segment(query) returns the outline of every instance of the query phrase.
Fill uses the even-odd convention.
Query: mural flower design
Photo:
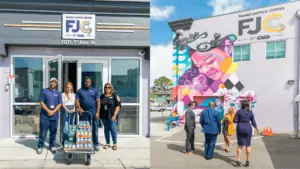
[[[253,108],[254,108],[256,103],[257,103],[257,97],[254,91],[247,91],[243,94],[242,94],[238,97],[237,98],[236,103],[239,108],[240,106],[241,101],[246,100],[248,100],[250,105],[249,106]]]

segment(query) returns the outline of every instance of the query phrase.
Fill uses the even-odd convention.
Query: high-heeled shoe
[[[248,161],[246,161],[245,167],[249,167],[250,166],[250,162]]]
[[[236,161],[236,165],[237,167],[241,167],[242,166],[240,161]]]

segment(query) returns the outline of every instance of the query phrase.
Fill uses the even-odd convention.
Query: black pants
[[[190,152],[195,149],[194,144],[195,137],[194,134],[194,129],[190,131],[186,130],[186,152]]]

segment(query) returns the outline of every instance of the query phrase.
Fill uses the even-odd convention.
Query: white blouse
[[[67,106],[74,106],[75,104],[75,100],[76,96],[75,93],[71,93],[67,94],[70,96],[66,96],[66,94],[64,93],[62,93],[62,103]]]

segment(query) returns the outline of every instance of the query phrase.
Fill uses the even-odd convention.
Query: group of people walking
[[[241,109],[236,112],[232,106],[225,115],[222,120],[220,114],[215,108],[215,102],[210,102],[207,109],[203,110],[200,116],[200,124],[203,132],[205,136],[205,157],[208,161],[214,158],[214,151],[218,135],[222,133],[224,136],[225,146],[224,151],[228,153],[230,150],[230,137],[235,133],[234,123],[237,123],[236,127],[237,145],[238,143],[237,151],[237,155],[236,166],[242,166],[241,161],[241,156],[242,148],[246,147],[246,160],[245,167],[250,165],[251,146],[252,130],[252,125],[256,130],[258,134],[259,132],[253,113],[250,109],[249,102],[244,100],[241,104]],[[185,115],[185,126],[184,126],[186,133],[186,154],[192,155],[195,148],[194,144],[196,123],[195,122],[195,115],[193,111],[195,107],[196,102],[191,101],[188,105]]]
[[[98,128],[100,120],[101,120],[104,126],[104,132],[106,143],[103,148],[106,149],[111,147],[110,141],[110,137],[112,137],[113,144],[112,149],[117,151],[117,134],[118,114],[121,107],[121,102],[119,96],[115,92],[113,87],[110,83],[106,83],[104,87],[104,92],[100,95],[97,89],[92,87],[92,79],[89,77],[85,77],[84,86],[75,93],[72,82],[67,82],[63,93],[57,90],[57,79],[53,78],[50,79],[50,84],[49,88],[43,89],[40,94],[40,103],[41,107],[40,118],[40,130],[37,153],[41,154],[45,145],[45,140],[49,129],[50,134],[49,137],[49,145],[50,151],[54,153],[57,149],[55,145],[56,141],[57,130],[59,122],[59,112],[63,113],[61,116],[63,119],[63,129],[62,146],[68,137],[68,127],[69,121],[76,121],[78,111],[79,115],[79,120],[87,121],[86,120],[92,121],[92,138],[94,149],[100,151],[98,137]],[[90,112],[92,116],[86,113],[84,112]]]

